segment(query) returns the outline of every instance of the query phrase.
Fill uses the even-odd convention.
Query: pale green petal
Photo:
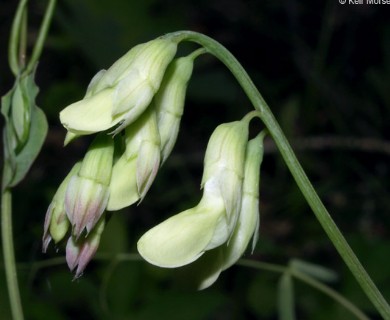
[[[109,68],[105,74],[101,79],[99,85],[100,88],[104,86],[112,86],[118,83],[122,79],[127,76],[127,75],[132,69],[135,59],[140,52],[141,54],[144,47],[146,47],[144,43],[137,45],[129,50],[127,53],[120,58]]]
[[[191,290],[202,290],[207,288],[213,284],[218,278],[222,270],[223,260],[222,252],[221,248],[217,248],[214,250],[208,251],[203,254],[200,258],[190,264],[177,269],[176,276],[179,280],[181,287],[187,288]]]
[[[167,38],[157,38],[145,44],[143,51],[140,51],[134,61],[133,67],[138,68],[142,74],[143,78],[148,78],[154,90],[156,92],[160,85],[165,72],[167,67],[174,57],[176,53],[177,49],[177,43],[171,39]]]
[[[202,180],[202,186],[211,177],[215,175],[218,172],[228,169],[234,171],[239,176],[243,176],[246,146],[248,137],[248,124],[244,121],[234,121],[236,122],[225,123],[220,125],[215,129],[210,138],[207,147],[204,162],[204,170]]]
[[[137,158],[133,158],[129,160],[126,159],[125,155],[122,155],[119,159],[114,165],[112,171],[111,181],[109,187],[110,196],[108,201],[107,210],[113,211],[121,209],[130,205],[134,203],[139,200],[139,195],[137,190],[136,173],[136,162]]]
[[[258,199],[251,196],[244,196],[243,200],[242,209],[239,218],[237,222],[233,233],[224,252],[224,262],[223,271],[231,266],[242,256],[246,249],[251,239],[254,234],[255,230],[259,225],[259,206]]]
[[[192,73],[194,56],[187,56],[172,61],[167,70],[160,87],[155,96],[153,101],[158,115],[158,123],[161,139],[161,145],[162,163],[166,160],[172,150],[177,138],[179,130],[181,117],[183,113],[187,85]]]
[[[106,89],[90,97],[79,101],[70,105],[60,112],[60,120],[65,128],[75,134],[79,134],[80,135],[93,133],[106,130],[118,123],[121,119],[112,117],[112,99],[113,89]]]
[[[233,230],[237,221],[240,212],[242,199],[242,190],[243,176],[236,175],[236,172],[229,169],[223,169],[218,175],[218,179],[219,187],[221,191],[221,195],[224,201],[227,217],[229,232],[231,233]]]
[[[157,266],[170,268],[179,267],[193,262],[203,254],[205,249],[213,237],[216,226],[221,215],[219,211],[211,211],[202,206],[198,206],[191,209],[187,210],[168,219],[150,230],[141,237],[137,245],[138,251],[145,260]]]
[[[161,149],[162,163],[164,163],[170,154],[176,142],[180,126],[180,122],[181,118],[180,116],[174,115],[166,112],[159,115],[158,122],[161,139]]]
[[[113,163],[114,147],[114,143],[113,138],[103,133],[96,136],[85,155],[79,172],[79,176],[91,179],[103,185],[108,186],[110,182],[111,176],[111,171]]]
[[[138,70],[132,70],[128,75],[119,82],[115,88],[115,91],[113,97],[113,106],[112,113],[113,115],[122,114],[128,111],[133,108],[136,104],[139,98],[139,92],[142,92],[143,87],[148,86],[147,80],[141,78]]]
[[[144,140],[139,150],[137,161],[137,170],[136,174],[138,190],[141,200],[142,200],[151,186],[155,178],[160,165],[160,150],[159,145],[157,145],[153,142]]]
[[[112,113],[113,117],[120,117],[121,121],[120,125],[113,132],[113,134],[116,134],[131,124],[138,119],[147,108],[150,104],[153,98],[154,92],[147,79],[141,83],[132,91],[126,89],[124,84],[120,83],[116,88],[114,96],[113,105],[113,109]]]
[[[87,98],[91,96],[101,90],[107,88],[107,85],[101,86],[103,76],[105,75],[107,71],[103,69],[104,70],[100,70],[91,80],[88,86],[86,94],[84,98]]]
[[[75,133],[73,133],[69,131],[67,131],[64,141],[64,146],[68,145],[71,142],[79,137],[81,135],[79,135]]]
[[[211,286],[218,278],[221,272],[222,272],[223,258],[222,250],[219,247],[214,250],[206,252],[207,253],[200,258],[205,260],[203,263],[204,267],[200,275],[200,280],[198,284],[198,290],[203,290]]]
[[[67,232],[70,225],[70,223],[67,217],[66,213],[64,209],[64,205],[54,202],[52,202],[48,210],[52,210],[52,216],[51,223],[49,228],[51,237],[52,237],[55,242],[56,243],[57,243],[63,239]]]
[[[263,154],[263,132],[255,138],[248,142],[246,153],[245,172],[243,187],[243,195],[242,204],[238,220],[231,238],[228,243],[228,245],[224,251],[224,270],[234,264],[242,255],[245,251],[252,237],[253,237],[252,250],[253,250],[258,238],[258,233],[260,221],[259,210],[259,192],[260,170]]]
[[[224,201],[221,195],[220,191],[220,187],[216,179],[210,179],[205,185],[203,195],[198,207],[202,207],[205,212],[213,211],[220,215],[214,227],[214,232],[213,236],[210,240],[205,250],[210,250],[215,248],[226,242],[229,238],[232,232],[229,230],[227,216]]]

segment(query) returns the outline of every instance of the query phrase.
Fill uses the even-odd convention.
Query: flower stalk
[[[316,217],[344,261],[360,285],[363,290],[382,316],[386,319],[390,319],[390,307],[364,268],[330,215],[317,194],[307,176],[296,157],[288,141],[267,104],[245,70],[234,56],[222,45],[208,36],[198,33],[190,31],[180,31],[173,34],[184,41],[189,41],[197,43],[203,46],[208,52],[216,57],[230,70],[245,92],[250,100],[254,108],[260,112],[260,117],[270,133],[296,182]]]

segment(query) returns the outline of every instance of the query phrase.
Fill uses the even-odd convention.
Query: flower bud
[[[77,174],[81,166],[81,162],[79,162],[74,165],[72,169],[60,185],[56,192],[50,205],[46,213],[44,225],[44,232],[42,241],[43,243],[43,247],[42,251],[45,253],[47,250],[48,246],[52,238],[57,243],[63,239],[67,232],[70,224],[66,214],[65,207],[65,194],[70,178]]]
[[[163,76],[168,65],[176,54],[177,46],[176,40],[166,37],[162,37],[134,47],[107,70],[100,71],[91,81],[84,99],[72,104],[61,111],[60,116],[61,122],[67,130],[77,135],[83,135],[106,130],[118,124],[120,125],[113,132],[118,132],[137,119],[142,112],[146,109],[160,86]]]
[[[229,227],[229,231],[232,232],[238,216],[241,205],[242,183],[244,172],[245,151],[248,138],[248,123],[245,121],[234,121],[236,122],[227,123],[220,125],[216,128],[209,140],[204,161],[204,169],[201,186],[203,187],[208,180],[215,180],[215,184],[217,185],[224,200]]]
[[[130,126],[126,128],[125,137],[126,148],[123,154],[113,166],[111,181],[109,186],[110,192],[110,196],[107,208],[109,210],[118,210],[143,199],[150,187],[157,173],[160,163],[160,138],[157,127],[157,121],[155,111],[149,108],[144,113],[137,121]]]
[[[19,147],[25,143],[28,137],[30,125],[31,111],[31,107],[28,100],[27,94],[25,86],[25,82],[18,82],[16,86],[12,96],[12,108],[11,110],[12,114],[11,118],[12,118],[13,125],[16,135],[18,141]]]
[[[75,279],[81,276],[85,268],[95,254],[98,248],[100,241],[101,235],[104,229],[105,225],[105,219],[103,215],[92,231],[86,238],[76,239],[72,236],[69,237],[66,247],[66,259],[69,269],[72,271],[77,267],[75,274]]]
[[[183,112],[186,91],[188,82],[192,74],[194,57],[193,55],[189,55],[189,56],[176,59],[170,64],[164,76],[163,81],[154,99],[154,105],[156,109],[157,115],[158,128],[160,133],[161,141],[161,148],[162,162],[163,164],[171,152],[176,141]]]
[[[90,147],[83,160],[78,174],[72,177],[69,182],[66,192],[65,199],[65,207],[68,218],[71,223],[73,230],[73,234],[77,239],[86,228],[87,233],[90,233],[106,208],[109,195],[109,186],[112,168],[114,146],[112,138],[106,135],[98,135]]]

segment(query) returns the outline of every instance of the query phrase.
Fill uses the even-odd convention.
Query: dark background
[[[204,151],[211,132],[220,123],[239,119],[251,109],[251,105],[230,73],[212,56],[198,58],[189,87],[180,135],[172,155],[160,171],[152,188],[142,204],[114,214],[104,233],[98,256],[87,268],[84,276],[74,282],[63,260],[63,246],[50,249],[48,255],[41,254],[41,241],[44,216],[55,190],[74,162],[84,155],[89,139],[80,139],[65,148],[61,147],[65,133],[58,120],[58,111],[82,97],[90,80],[99,69],[106,68],[133,46],[168,32],[186,29],[205,33],[225,45],[242,63],[270,106],[296,151],[299,159],[333,217],[363,264],[386,298],[390,297],[389,183],[390,179],[388,122],[390,118],[390,5],[340,5],[337,0],[319,1],[166,0],[129,1],[125,0],[59,1],[47,42],[37,72],[36,80],[41,90],[37,100],[49,119],[50,131],[42,151],[28,176],[14,191],[14,234],[23,304],[28,319],[277,319],[277,287],[280,274],[237,266],[223,272],[214,286],[201,292],[185,289],[178,284],[176,271],[155,268],[141,261],[116,260],[111,257],[119,253],[135,253],[136,240],[148,229],[168,216],[195,205],[202,195],[199,189]],[[259,242],[251,259],[285,265],[295,257],[335,270],[340,279],[330,285],[375,319],[380,318],[344,264],[313,215],[271,141],[266,139],[266,152],[261,175],[261,225]],[[352,315],[328,297],[295,280],[297,319],[353,319]],[[7,42],[17,1],[1,0],[0,8],[0,94],[4,95],[12,86],[13,79],[7,64]],[[44,10],[44,1],[30,1],[29,46],[34,43]],[[1,271],[0,284],[0,319],[9,319],[5,281]]]

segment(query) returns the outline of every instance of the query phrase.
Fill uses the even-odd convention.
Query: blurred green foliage
[[[180,1],[166,0],[129,1],[125,0],[59,1],[52,28],[37,71],[37,82],[40,87],[38,102],[48,116],[50,131],[42,152],[26,179],[14,191],[14,232],[17,260],[20,264],[20,283],[26,319],[276,319],[279,274],[236,266],[224,272],[214,286],[200,293],[181,287],[176,271],[155,268],[142,261],[120,261],[110,258],[120,253],[134,253],[136,241],[143,232],[168,216],[196,204],[201,195],[199,189],[203,156],[208,138],[217,124],[240,118],[252,108],[231,75],[214,58],[206,56],[197,60],[193,77],[190,83],[180,136],[171,157],[160,171],[152,188],[142,204],[114,214],[105,231],[98,257],[88,266],[84,276],[74,282],[63,261],[50,260],[64,255],[62,244],[45,255],[41,255],[41,240],[45,211],[58,185],[74,162],[84,154],[89,139],[80,139],[66,148],[62,147],[65,130],[59,125],[58,112],[68,104],[82,97],[89,81],[97,71],[108,66],[132,46],[171,31],[189,29],[205,33],[224,44],[242,63],[271,107],[297,152],[302,164],[331,213],[365,267],[386,298],[390,299],[390,214],[389,122],[390,118],[390,33],[389,10],[386,5],[342,5],[336,0],[328,0],[321,3],[311,1],[187,0]],[[268,139],[261,177],[261,227],[259,244],[251,258],[284,265],[295,257],[336,270],[340,279],[331,285],[375,319],[379,317],[337,254],[309,209],[272,143]],[[294,281],[297,319],[348,319],[353,317],[332,300],[298,281]],[[10,26],[16,5],[16,1],[2,0],[0,14],[0,48],[6,48]],[[29,44],[32,44],[44,10],[44,2],[31,0]],[[12,78],[6,63],[6,49],[0,51],[0,88],[2,96],[12,87]],[[0,271],[0,319],[9,319],[4,275]],[[44,261],[52,261],[54,265],[42,266]]]

